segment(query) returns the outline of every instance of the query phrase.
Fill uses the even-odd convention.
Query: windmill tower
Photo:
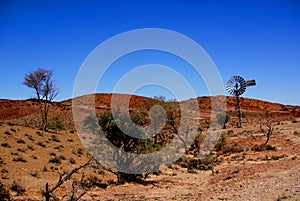
[[[226,85],[226,88],[228,92],[232,95],[236,97],[236,107],[238,119],[237,127],[240,128],[242,127],[242,115],[240,103],[240,96],[245,92],[246,88],[247,87],[251,86],[255,86],[256,84],[255,80],[251,80],[245,81],[243,77],[239,76],[232,76],[228,81]]]

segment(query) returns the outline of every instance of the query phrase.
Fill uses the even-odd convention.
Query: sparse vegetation
[[[264,125],[260,124],[260,128],[263,133],[266,134],[267,138],[265,144],[267,144],[269,142],[271,134],[272,134],[274,129],[271,122],[269,121],[268,120],[266,127],[268,128],[263,128],[263,126]]]
[[[2,143],[1,146],[7,148],[11,148],[11,146],[7,143]]]
[[[0,165],[4,164],[4,160],[0,157]]]
[[[215,147],[216,150],[218,151],[222,151],[222,150],[226,144],[227,140],[227,134],[224,132],[222,132]]]
[[[75,159],[71,157],[72,158],[69,158],[70,165],[71,164],[75,164],[76,163]]]
[[[42,172],[47,172],[48,170],[46,166],[44,166],[42,170]]]
[[[55,156],[53,158],[52,156],[49,160],[49,163],[61,164],[61,159],[59,157]]]
[[[32,145],[27,145],[28,149],[31,149],[29,150],[34,151],[34,149]]]
[[[264,114],[259,114],[248,112],[243,129],[237,129],[233,127],[227,130],[221,130],[221,126],[217,126],[215,132],[221,133],[220,138],[215,149],[207,153],[209,157],[201,160],[197,158],[199,150],[203,151],[204,140],[208,133],[209,123],[207,112],[201,119],[194,144],[188,148],[186,154],[174,164],[149,175],[149,179],[145,179],[148,174],[120,174],[115,170],[100,166],[100,168],[92,165],[79,171],[63,185],[62,189],[57,191],[58,199],[67,200],[71,198],[77,199],[83,193],[92,199],[101,199],[102,194],[89,193],[90,188],[96,187],[105,188],[111,184],[114,186],[123,182],[140,182],[144,185],[153,184],[154,190],[163,186],[173,186],[161,189],[170,193],[174,193],[173,197],[180,199],[203,199],[204,192],[196,198],[189,194],[191,191],[198,190],[203,192],[202,186],[207,182],[209,188],[220,187],[224,190],[208,195],[213,199],[225,199],[223,192],[227,194],[229,199],[235,199],[230,195],[235,189],[237,194],[242,189],[246,191],[256,187],[256,179],[262,180],[262,176],[271,169],[273,177],[264,178],[263,183],[278,180],[278,187],[282,184],[281,170],[293,171],[299,157],[298,152],[299,121],[293,123],[291,118],[280,117],[269,120],[276,123],[274,139],[271,134],[269,141],[265,146],[266,138],[258,125],[267,119],[262,119]],[[43,131],[35,128],[22,126],[23,119],[16,119],[17,125],[10,127],[6,123],[2,123],[0,134],[3,140],[0,147],[3,153],[0,158],[0,172],[3,183],[8,189],[13,181],[23,182],[28,192],[22,197],[16,198],[16,193],[11,190],[11,197],[15,200],[37,199],[42,200],[38,191],[43,188],[45,192],[45,178],[49,183],[48,189],[49,193],[56,183],[65,177],[70,169],[80,165],[85,160],[89,159],[90,155],[81,144],[78,137],[70,132],[53,130]],[[172,117],[167,120],[165,125],[160,132],[153,135],[146,139],[136,140],[126,139],[133,147],[123,145],[121,140],[119,148],[123,150],[128,147],[129,152],[138,153],[153,153],[167,146],[176,136],[176,129],[181,129],[182,144],[178,141],[182,146],[179,151],[184,151],[185,134],[189,135],[191,129],[197,130],[192,123],[180,128],[178,128],[180,116],[180,110],[174,117],[174,128],[169,124]],[[137,105],[146,108],[137,108],[131,105],[129,114],[138,127],[148,127],[152,121],[149,117],[149,109],[152,105],[146,106],[136,101]],[[111,194],[111,199],[122,200],[126,195],[126,199],[141,200],[147,199],[147,194],[143,191],[136,193],[135,185],[129,184],[134,194],[127,194],[127,185],[113,188],[117,194]],[[288,187],[284,185],[287,197],[280,193],[279,200],[288,200],[296,197],[290,192],[295,190],[294,186]],[[108,136],[116,133],[123,138],[123,134],[112,124],[108,124],[104,134]],[[104,110],[109,113],[104,103],[96,113],[102,115]],[[91,141],[96,146],[100,145],[91,136],[86,135],[87,142]],[[284,191],[276,191],[270,185],[270,191],[273,195],[270,199],[276,199],[276,193]],[[119,111],[120,119],[115,118],[106,122],[113,123],[122,118],[122,110]],[[292,171],[290,175],[283,175],[292,181],[295,174]],[[110,187],[102,195],[108,199],[107,193],[113,192]],[[37,105],[36,101],[28,100],[27,105]],[[183,189],[179,195],[172,187]],[[167,105],[173,103],[159,103],[165,110]],[[114,143],[119,142],[111,135],[110,140]],[[55,112],[60,109],[60,104],[55,104]],[[268,131],[266,124],[262,124],[264,131]],[[254,186],[247,186],[248,182],[254,182]],[[149,197],[153,195],[153,191],[149,190]],[[37,190],[32,189],[35,181]],[[68,118],[63,118],[69,126]],[[199,186],[196,180],[203,181]],[[6,130],[10,135],[3,134]],[[216,115],[217,110],[210,115]],[[194,117],[192,111],[189,117]],[[144,186],[138,186],[140,191]],[[165,200],[171,200],[169,195]],[[165,199],[161,196],[156,199]],[[244,187],[239,187],[240,182]],[[152,185],[145,188],[151,189]],[[31,118],[30,115],[23,118]],[[218,122],[212,122],[215,126]],[[56,113],[50,117],[58,115]],[[246,198],[241,195],[241,199]],[[115,131],[110,134],[111,130]],[[75,129],[71,127],[67,129]]]
[[[60,141],[56,135],[51,135],[51,139],[50,137],[49,142],[51,140],[55,142],[60,142]]]
[[[30,175],[34,177],[39,178],[39,176],[37,172],[36,171],[32,171],[31,173],[30,171]]]
[[[60,187],[62,185],[68,180],[72,177],[72,175],[76,173],[81,169],[87,166],[89,166],[92,160],[89,160],[84,164],[80,166],[75,168],[69,172],[64,175],[65,176],[60,175],[60,179],[59,180],[53,188],[49,188],[49,185],[47,181],[45,188],[46,189],[42,193],[45,198],[46,201],[50,201],[51,198],[57,199],[54,193],[56,189]],[[75,190],[75,185],[76,185],[73,180],[72,188],[71,199],[69,200],[73,200],[75,199],[73,199],[78,192],[79,191]],[[80,199],[85,193],[86,195],[86,189],[82,188],[83,192],[79,193],[79,195],[77,195],[75,200],[76,200]],[[81,187],[83,186],[78,186]]]
[[[236,143],[232,145],[227,145],[223,146],[222,150],[223,154],[232,153],[240,153],[244,151],[246,151],[250,148],[246,147],[243,147],[240,145]]]
[[[60,119],[56,118],[53,122],[47,124],[46,127],[47,129],[60,130],[66,130],[66,126],[65,125]]]
[[[61,160],[66,160],[66,157],[62,155],[60,155],[59,158]]]
[[[20,152],[25,153],[26,151],[26,150],[22,148],[18,148],[17,151]]]
[[[38,145],[44,148],[46,147],[46,144],[40,141],[38,141],[37,145]]]
[[[268,144],[261,144],[259,145],[255,145],[254,148],[253,146],[251,150],[254,151],[275,151],[278,149],[274,146],[272,146]]]
[[[188,169],[188,171],[190,171],[194,169],[199,170],[212,170],[215,165],[219,163],[218,159],[210,155],[208,155],[205,159],[193,158],[185,156],[182,156],[178,161],[177,159],[176,164],[180,165],[180,166]]]
[[[217,115],[217,121],[220,126],[222,126],[223,129],[226,129],[226,125],[230,119],[230,115],[226,113],[221,113]]]
[[[4,184],[0,181],[0,200],[3,201],[9,201],[11,200],[9,191],[5,188]]]
[[[9,131],[5,131],[4,134],[8,135],[12,135]]]
[[[11,190],[17,193],[17,196],[21,196],[24,195],[25,191],[26,193],[26,190],[23,185],[22,185],[16,181],[13,181],[12,185],[10,186],[10,190]]]
[[[19,139],[18,138],[17,143],[21,144],[25,144],[25,141],[23,139]]]
[[[28,161],[26,160],[25,160],[23,156],[18,156],[14,158],[13,157],[13,161],[17,162],[21,162],[25,163]]]
[[[56,153],[52,152],[50,152],[49,155],[52,156],[56,156]]]
[[[36,134],[41,137],[43,137],[43,132],[39,131],[36,131]]]

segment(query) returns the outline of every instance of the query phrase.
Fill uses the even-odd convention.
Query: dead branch
[[[90,163],[93,159],[90,159],[84,164],[80,166],[75,168],[68,173],[67,173],[63,178],[61,174],[58,183],[51,189],[49,189],[49,185],[47,181],[46,186],[44,193],[43,191],[43,195],[44,195],[46,201],[50,201],[51,196],[55,201],[58,200],[54,193],[55,190],[59,187],[65,182],[70,179],[73,174],[77,172],[81,169],[89,165]],[[82,197],[84,194],[80,196]],[[72,186],[73,188],[73,185]]]

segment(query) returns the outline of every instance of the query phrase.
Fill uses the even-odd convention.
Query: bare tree
[[[26,86],[34,89],[39,103],[41,117],[42,119],[42,128],[45,129],[48,122],[48,115],[50,106],[49,103],[51,103],[56,96],[58,95],[59,91],[53,79],[54,70],[46,70],[41,68],[37,69],[37,70],[25,75],[23,83]]]
[[[270,135],[272,134],[274,129],[271,122],[269,120],[266,125],[266,129],[265,127],[264,129],[262,124],[260,124],[260,128],[263,133],[266,134],[267,138],[265,144],[266,144],[268,143],[270,139]]]

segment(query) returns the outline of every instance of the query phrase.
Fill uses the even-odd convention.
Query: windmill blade
[[[228,92],[232,95],[238,95],[238,96],[243,94],[245,92],[246,88],[246,81],[240,76],[232,76],[228,81],[226,85],[226,88]]]

